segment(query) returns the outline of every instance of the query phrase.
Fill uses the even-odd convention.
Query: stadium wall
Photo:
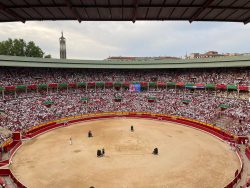
[[[212,125],[203,123],[196,120],[175,116],[172,116],[161,114],[143,113],[137,112],[110,112],[106,113],[86,114],[76,116],[72,116],[56,120],[49,122],[36,126],[22,134],[22,139],[28,139],[33,138],[48,131],[52,130],[56,128],[67,126],[75,123],[100,119],[104,119],[120,117],[152,119],[157,120],[169,121],[204,131],[218,138],[227,142],[232,142],[233,144],[237,140],[234,136],[230,134],[225,132],[219,128]],[[232,188],[241,178],[243,170],[243,165],[241,157],[239,151],[236,151],[241,163],[241,168],[234,178],[225,188]],[[0,169],[0,176],[10,176],[16,184],[18,188],[24,188],[25,186],[18,180],[17,180],[9,169]],[[0,167],[10,163],[11,159],[19,147],[21,146],[22,142],[20,141],[14,145],[16,146],[11,147],[10,154],[10,159],[0,162]],[[11,144],[12,146],[13,141],[3,147],[9,148]]]
[[[245,152],[246,155],[249,160],[250,160],[250,146],[248,147],[246,147]]]
[[[105,112],[107,113],[85,114],[77,116],[72,116],[48,122],[34,127],[23,134],[22,138],[31,138],[35,136],[51,129],[53,129],[60,126],[64,126],[65,122],[70,124],[78,122],[104,118],[125,117],[145,118],[162,120],[169,121],[182,124],[205,131],[226,141],[231,142],[237,142],[237,137],[225,132],[219,128],[210,124],[203,123],[196,120],[185,118],[177,116],[171,116],[162,114],[158,114],[134,112]]]

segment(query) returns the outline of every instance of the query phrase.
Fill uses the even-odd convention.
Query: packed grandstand
[[[161,69],[139,70],[85,69],[33,68],[1,67],[0,72],[0,103],[1,117],[0,126],[7,130],[1,132],[1,143],[10,137],[10,133],[14,131],[19,131],[24,132],[34,126],[49,121],[64,117],[88,113],[109,112],[148,112],[186,117],[194,119],[217,126],[234,135],[242,135],[247,136],[250,132],[250,101],[249,103],[250,68],[244,68],[176,69]],[[131,91],[130,86],[134,84],[140,84],[140,91]]]

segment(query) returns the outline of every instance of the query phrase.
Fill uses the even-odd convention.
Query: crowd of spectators
[[[222,116],[227,116],[238,121],[227,128],[227,130],[232,133],[240,135],[250,135],[250,104],[248,100],[244,100],[229,98],[223,98],[210,95],[206,95],[177,92],[172,92],[165,89],[148,92],[140,92],[120,91],[110,88],[110,89],[101,90],[90,89],[86,91],[79,91],[71,90],[58,93],[51,93],[47,96],[46,93],[29,93],[29,97],[20,98],[9,100],[4,100],[0,101],[0,108],[6,112],[7,117],[0,122],[0,126],[4,127],[12,131],[24,131],[36,125],[52,120],[64,117],[78,115],[87,113],[110,112],[118,111],[119,112],[146,112],[159,113],[186,117],[198,120],[207,123],[214,123],[216,119]],[[221,104],[225,104],[229,106],[229,108],[223,110],[218,106]],[[51,101],[54,103],[48,106],[44,104],[45,101]],[[121,98],[121,102],[114,102],[117,97]],[[149,98],[155,98],[155,101],[151,102],[148,101]],[[5,140],[2,136],[1,141]]]
[[[76,82],[99,81],[157,81],[166,81],[191,83],[195,83],[234,84],[238,84],[249,85],[250,75],[250,68],[232,68],[190,69],[179,69],[157,70],[102,70],[72,69],[45,69],[41,68],[37,69],[25,68],[2,68],[0,71],[1,78],[0,81],[0,86],[17,85],[25,84],[52,83],[65,83]]]
[[[142,92],[131,92],[123,88],[118,90],[112,87],[103,89],[102,87],[98,88],[80,88],[39,90],[24,92],[8,92],[0,96],[0,109],[6,113],[7,117],[0,117],[0,126],[11,131],[24,131],[34,126],[44,122],[68,116],[90,113],[116,111],[120,111],[124,112],[128,111],[162,113],[196,119],[205,123],[216,124],[216,120],[223,116],[233,119],[233,123],[226,126],[227,131],[239,135],[250,135],[250,111],[249,92],[242,93],[241,96],[245,95],[244,100],[238,98],[239,93],[236,90],[231,92],[199,89],[193,90],[182,88],[151,88]],[[180,69],[176,70],[153,70],[149,71],[133,70],[110,70],[50,69],[10,68],[2,68],[0,71],[0,86],[46,83],[63,83],[95,81],[155,81],[164,81],[192,83],[216,83],[249,85],[250,75],[250,68],[224,69],[200,69],[184,70]],[[218,106],[224,103],[230,107],[223,110]],[[4,141],[9,136],[4,136],[0,133],[0,142]],[[44,101],[54,101],[50,107],[45,105]],[[115,97],[121,97],[121,102],[114,102]],[[149,97],[156,98],[155,102],[148,102]],[[89,100],[81,100],[86,97]],[[189,102],[184,104],[183,100]]]

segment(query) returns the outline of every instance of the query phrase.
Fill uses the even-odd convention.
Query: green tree
[[[33,41],[29,41],[31,42],[28,42],[27,46],[26,44],[25,56],[30,57],[43,57],[44,53],[40,48],[41,47],[36,46],[34,42]]]
[[[53,57],[49,54],[47,55],[45,55],[44,58],[51,58]]]
[[[13,50],[12,51],[13,46],[13,42],[12,39],[8,39],[8,40],[0,42],[0,54],[3,55],[11,55]]]
[[[8,40],[0,42],[0,55],[5,55],[18,56],[37,57],[43,57],[45,53],[44,53],[40,47],[36,45],[33,41],[29,41],[27,44],[23,39],[17,39],[11,40],[13,39],[8,39]],[[50,56],[49,56],[50,58],[52,57]]]
[[[24,40],[22,39],[14,39],[13,42],[12,51],[13,55],[18,56],[25,56],[25,52],[26,44]]]

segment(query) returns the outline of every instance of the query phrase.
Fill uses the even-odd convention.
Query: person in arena
[[[88,134],[89,139],[91,137],[93,137],[93,135],[91,131],[89,129]]]
[[[64,121],[64,126],[67,126],[68,125],[68,121]]]
[[[102,157],[102,151],[98,149],[97,152],[97,157]]]
[[[72,137],[70,137],[69,140],[69,144],[72,145]]]
[[[134,132],[134,127],[132,125],[130,129],[131,129],[131,132]]]
[[[154,155],[158,155],[158,148],[154,148],[153,153]]]
[[[102,156],[106,155],[105,154],[105,150],[106,149],[102,148]]]

